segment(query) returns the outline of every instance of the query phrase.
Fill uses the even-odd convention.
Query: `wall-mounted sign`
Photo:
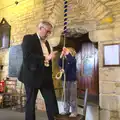
[[[108,45],[104,45],[103,51],[104,51],[103,55],[104,53],[103,59],[103,63],[104,61],[103,65],[106,66],[120,66],[120,44],[111,44],[113,45],[109,44]]]

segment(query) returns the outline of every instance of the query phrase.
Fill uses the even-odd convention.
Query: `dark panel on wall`
[[[15,45],[17,46],[13,46],[9,48],[9,77],[17,77],[19,73],[20,69],[23,59],[23,53],[22,52],[21,45]]]

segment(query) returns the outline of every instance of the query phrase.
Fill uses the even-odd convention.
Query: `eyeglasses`
[[[46,29],[45,27],[42,27],[46,30],[47,34],[51,34],[51,31]]]

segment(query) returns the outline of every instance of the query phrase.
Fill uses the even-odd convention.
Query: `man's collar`
[[[40,41],[41,39],[38,33],[36,33],[39,39]]]
[[[37,32],[37,35],[40,41],[45,43],[46,41],[47,40],[42,40],[39,34]]]

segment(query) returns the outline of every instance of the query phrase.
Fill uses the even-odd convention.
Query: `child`
[[[77,88],[76,73],[76,61],[75,57],[76,53],[74,49],[72,48],[66,48],[64,47],[60,56],[59,63],[59,67],[60,65],[61,70],[65,72],[66,77],[65,80],[66,78],[65,93],[65,100],[64,109],[65,113],[63,114],[69,114],[70,110],[70,105],[71,107],[71,113],[69,117],[76,117],[77,115]],[[62,57],[65,57],[64,62],[64,70],[62,70]],[[64,86],[64,75],[62,75],[62,78],[61,78],[63,82],[62,82]]]

